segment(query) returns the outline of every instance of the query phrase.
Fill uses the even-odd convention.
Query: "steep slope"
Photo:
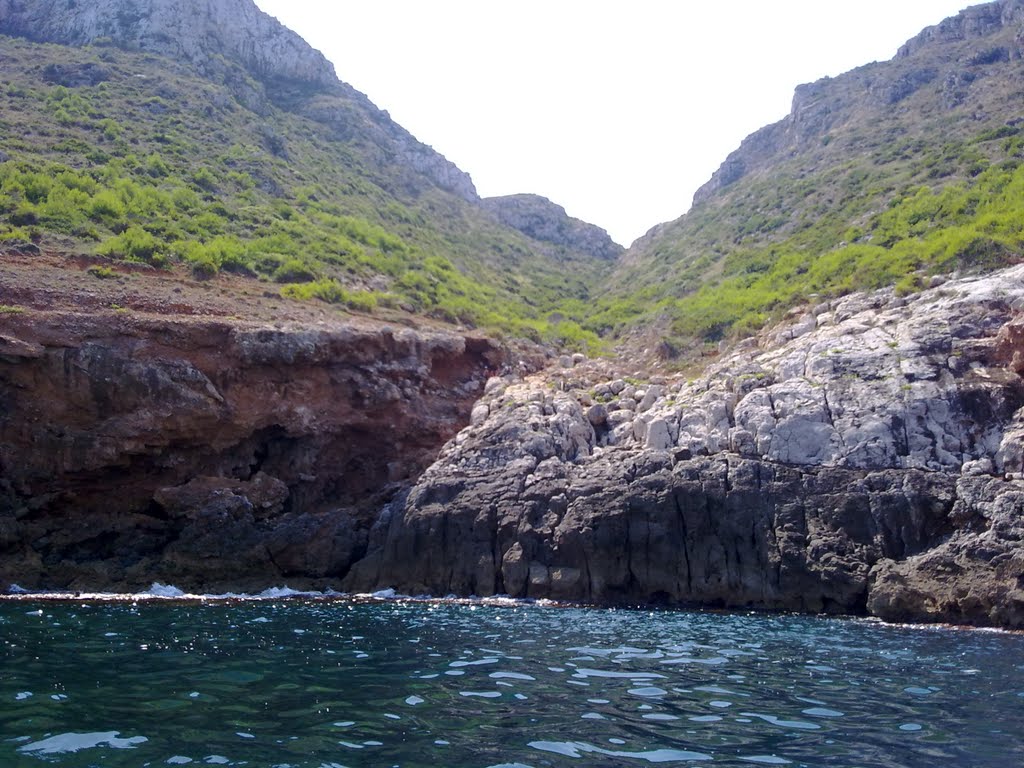
[[[671,334],[714,342],[732,333],[746,333],[811,294],[830,295],[902,281],[901,291],[917,290],[929,274],[965,268],[990,268],[1017,260],[1022,242],[1018,222],[1024,209],[1024,170],[1020,170],[1022,117],[1024,2],[1002,0],[969,9],[909,41],[892,61],[872,64],[798,88],[788,117],[749,136],[696,195],[692,210],[679,220],[656,227],[633,246],[612,278],[591,327],[606,329],[661,315],[671,320]]]
[[[614,260],[622,255],[625,249],[613,241],[604,229],[567,215],[564,208],[541,196],[529,194],[520,194],[483,199],[483,206],[493,212],[500,221],[538,241],[571,248],[604,260]]]
[[[483,207],[468,175],[402,129],[363,95],[335,78],[329,62],[248,0],[172,1],[0,2],[0,34],[5,34],[0,60],[6,83],[0,94],[0,244],[39,243],[43,248],[194,271],[202,279],[229,270],[282,284],[285,297],[329,302],[365,311],[381,306],[475,326],[488,326],[556,341],[566,333],[549,325],[545,317],[567,299],[587,299],[591,285],[607,270],[607,263],[569,244],[541,243],[504,224]]]
[[[175,59],[185,59],[202,71],[214,73],[225,66],[216,59],[221,56],[241,64],[252,74],[263,79],[281,78],[316,84],[329,88],[337,84],[333,66],[296,34],[284,27],[247,0],[98,0],[68,3],[64,0],[40,0],[36,2],[1,0],[0,19],[6,34],[34,40],[80,46],[91,44],[103,39],[126,48],[163,54]]]

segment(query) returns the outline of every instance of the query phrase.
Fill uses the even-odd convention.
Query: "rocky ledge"
[[[30,589],[133,590],[159,580],[197,589],[258,588],[284,583],[336,583],[365,552],[367,532],[380,505],[424,470],[443,443],[465,424],[488,376],[500,369],[505,353],[490,341],[476,336],[355,322],[266,324],[121,312],[89,313],[26,311],[0,314],[0,590],[13,582]]]
[[[609,363],[585,362],[521,381],[492,378],[470,424],[451,440],[413,488],[387,505],[370,534],[367,556],[352,568],[344,585],[357,591],[392,587],[407,593],[506,595],[603,603],[721,606],[875,615],[892,621],[937,621],[1024,628],[1024,381],[1023,266],[983,278],[951,281],[905,299],[889,291],[848,297],[793,315],[786,324],[724,357],[699,378],[616,379]]]

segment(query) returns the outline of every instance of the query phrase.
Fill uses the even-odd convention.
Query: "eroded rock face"
[[[998,73],[1003,77],[1024,54],[1024,3],[1020,0],[998,0],[969,6],[956,15],[926,29],[902,46],[893,61],[864,65],[834,78],[830,77],[796,87],[790,112],[783,120],[763,128],[748,136],[694,196],[694,205],[708,202],[739,180],[783,161],[788,155],[803,154],[855,126],[862,128],[884,120],[894,109],[919,92],[928,94],[923,102],[949,110],[971,104],[971,98],[986,89],[984,83]],[[844,157],[850,155],[851,147],[843,147]]]
[[[482,199],[481,203],[503,223],[538,241],[572,248],[604,260],[617,259],[625,249],[613,241],[606,231],[596,226],[567,215],[564,208],[541,196],[529,194],[521,194]]]
[[[347,577],[351,589],[392,587],[412,593],[496,594],[604,602],[695,604],[875,614],[893,620],[940,620],[1024,627],[1024,553],[1020,544],[1024,514],[1024,386],[1017,372],[1024,337],[1016,315],[1024,305],[1024,268],[1018,267],[990,277],[952,282],[905,300],[888,292],[855,296],[809,310],[748,348],[736,351],[695,382],[635,382],[589,378],[577,369],[506,386],[489,386],[475,422],[449,443],[406,498],[391,503],[372,532],[368,555]]]
[[[195,587],[271,585],[283,578],[339,578],[364,550],[372,509],[421,472],[444,442],[466,422],[488,374],[502,364],[502,352],[488,340],[452,334],[350,325],[279,328],[221,322],[27,313],[3,316],[0,331],[0,580],[34,588],[136,588],[158,579]]]
[[[163,54],[190,61],[201,68],[211,67],[218,55],[237,60],[259,78],[281,78],[325,85],[335,84],[336,79],[333,67],[324,56],[249,0],[91,0],[87,2],[68,2],[64,0],[0,0],[0,29],[6,34],[26,37],[33,40],[83,45],[103,39],[123,47]]]
[[[367,142],[370,155],[380,166],[398,165],[411,171],[409,184],[426,182],[474,203],[480,201],[470,176],[398,125],[363,94],[337,78],[332,64],[298,35],[261,10],[250,0],[92,0],[83,3],[64,0],[0,0],[0,34],[68,45],[104,44],[162,55],[190,63],[203,76],[228,86],[240,104],[261,115],[268,114],[271,103],[327,125],[337,140]],[[45,80],[71,87],[96,84],[106,78],[101,68],[57,68],[43,72]]]

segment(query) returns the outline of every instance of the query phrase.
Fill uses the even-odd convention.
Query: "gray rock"
[[[638,411],[644,412],[653,407],[657,400],[664,395],[665,389],[663,385],[651,384],[644,392],[643,397],[639,399]]]
[[[629,406],[633,392],[621,379],[607,385],[622,398],[595,434],[590,413],[564,393],[554,393],[548,416],[521,405],[496,410],[463,444],[449,444],[416,486],[375,555],[376,571],[358,569],[348,588],[426,586],[432,593],[507,594],[609,603],[703,604],[875,615],[902,621],[943,620],[1024,628],[1024,595],[1017,579],[1023,571],[1024,481],[992,476],[1024,472],[1024,385],[1014,366],[1024,369],[1024,328],[1010,308],[1024,297],[1024,265],[985,278],[956,281],[896,303],[887,292],[845,297],[834,306],[834,322],[791,334],[778,346],[726,355],[696,382],[672,385],[673,401],[658,397],[639,414]],[[957,374],[945,364],[950,356],[964,361]],[[658,391],[648,385],[640,406]]]
[[[160,53],[208,67],[218,54],[237,60],[256,75],[331,85],[336,79],[333,67],[322,54],[311,47],[296,34],[246,0],[222,0],[213,4],[196,0],[137,0],[130,7],[122,0],[93,0],[87,3],[68,3],[63,0],[32,0],[28,2],[0,2],[0,30],[9,35],[23,35],[32,39],[79,45],[106,38],[126,47]]]
[[[490,414],[490,407],[486,404],[479,404],[473,407],[471,414],[470,423],[475,426],[484,422]]]
[[[586,414],[587,419],[593,427],[598,427],[605,425],[608,421],[608,410],[603,404],[594,404],[587,409]]]
[[[619,409],[608,411],[607,418],[607,423],[609,427],[613,429],[625,424],[632,424],[634,417],[633,412],[629,410]]]
[[[503,223],[538,241],[569,247],[603,260],[615,260],[625,249],[613,241],[605,230],[569,216],[562,207],[541,196],[529,194],[520,194],[502,197],[487,198],[482,201],[483,206],[490,211]]]
[[[644,442],[645,448],[655,450],[665,450],[673,445],[668,423],[662,419],[656,419],[648,425]]]

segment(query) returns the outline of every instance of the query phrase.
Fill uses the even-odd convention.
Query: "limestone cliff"
[[[163,55],[191,62],[204,76],[230,85],[240,103],[257,113],[265,113],[270,102],[329,125],[338,140],[364,142],[378,165],[400,164],[442,189],[474,203],[479,199],[470,176],[397,124],[363,94],[337,78],[331,63],[299,36],[259,9],[249,0],[21,0],[0,0],[0,34],[76,46],[99,43]]]
[[[694,205],[705,202],[744,177],[767,171],[779,162],[793,156],[804,157],[804,172],[815,166],[815,157],[857,150],[841,140],[858,129],[907,114],[915,115],[917,121],[927,122],[936,103],[946,112],[975,101],[971,119],[982,120],[988,111],[1004,112],[994,104],[993,94],[997,94],[1016,78],[1015,68],[1008,66],[1024,55],[1024,2],[1020,0],[1002,0],[974,6],[925,30],[904,45],[892,61],[865,65],[839,76],[799,86],[795,92],[790,113],[785,118],[748,136],[694,196]],[[910,110],[905,108],[911,95],[926,90],[924,98]],[[902,134],[909,127],[922,134],[918,124],[901,124]],[[1005,111],[1016,117],[1016,100]]]
[[[441,444],[463,425],[486,377],[502,364],[502,352],[485,338],[350,322],[291,326],[135,315],[27,312],[0,316],[0,581],[30,588],[139,588],[159,579],[199,588],[279,583],[287,579],[340,578],[365,547],[370,510],[423,470]]]
[[[219,55],[238,62],[261,79],[280,78],[326,86],[334,85],[337,81],[332,64],[300,37],[257,8],[250,0],[71,0],[0,0],[0,29],[4,34],[27,37],[32,40],[83,46],[101,41],[190,61],[202,69],[210,70]]]
[[[911,298],[896,298],[891,291],[849,297],[810,309],[763,339],[728,356],[695,381],[609,381],[607,365],[587,364],[521,383],[492,380],[470,426],[458,434],[408,495],[388,507],[372,534],[369,556],[348,575],[351,589],[394,587],[407,592],[496,594],[600,602],[743,607],[858,613],[868,612],[893,620],[943,620],[1024,628],[1024,521],[1024,396],[1021,310],[1024,306],[1024,267],[987,277],[951,282]]]
[[[621,256],[625,249],[613,241],[604,229],[567,215],[564,208],[541,196],[529,194],[520,194],[499,197],[485,198],[481,203],[503,223],[538,241],[571,248],[603,260],[611,261]]]

